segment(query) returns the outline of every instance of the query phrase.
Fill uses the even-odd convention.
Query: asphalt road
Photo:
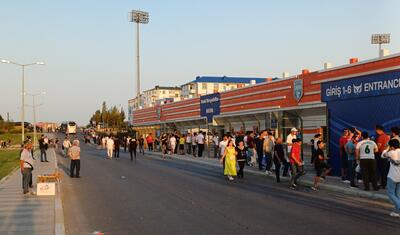
[[[131,162],[128,158],[128,154],[121,151],[120,159],[109,160],[105,159],[105,150],[98,150],[94,146],[81,143],[82,153],[81,179],[66,176],[62,183],[62,197],[67,235],[90,234],[97,230],[109,234],[275,234],[400,234],[400,218],[390,218],[388,205],[320,191],[315,193],[304,187],[294,191],[288,188],[286,184],[278,184],[264,177],[245,175],[245,179],[228,182],[222,175],[222,168],[203,166],[176,160],[162,160],[156,157],[140,156],[136,162]],[[68,171],[70,161],[58,155],[60,169]]]

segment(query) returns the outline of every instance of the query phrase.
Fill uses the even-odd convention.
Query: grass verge
[[[0,153],[0,180],[4,177],[8,175],[13,169],[19,165],[19,150],[1,150]]]

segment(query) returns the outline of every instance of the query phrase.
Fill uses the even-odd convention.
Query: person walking
[[[70,164],[70,177],[72,178],[77,177],[75,178],[80,178],[80,159],[81,151],[79,145],[79,141],[74,139],[72,147],[70,147],[68,151],[68,155],[71,161]]]
[[[244,141],[240,141],[238,144],[238,147],[236,148],[237,156],[237,161],[239,168],[239,170],[237,174],[238,178],[244,179],[244,169],[247,159],[247,149],[244,145]]]
[[[390,164],[389,172],[387,176],[387,193],[389,197],[392,201],[394,205],[394,210],[390,214],[390,216],[395,217],[400,217],[400,148],[400,142],[396,139],[391,139],[388,144],[390,149],[384,150],[381,157],[389,160]]]
[[[280,137],[276,139],[276,142],[274,148],[273,160],[275,165],[275,168],[276,182],[280,183],[280,171],[283,163],[284,168],[283,175],[283,176],[287,176],[288,171],[289,167],[289,163],[287,161],[285,157],[285,155],[282,142],[284,141]]]
[[[375,191],[379,190],[377,183],[376,172],[376,167],[375,154],[378,150],[378,147],[374,141],[370,140],[369,136],[367,132],[362,132],[361,136],[362,136],[363,140],[359,142],[356,146],[356,159],[359,160],[361,169],[364,186],[364,190],[369,192],[370,188],[370,182],[372,182],[373,188]]]
[[[390,165],[388,164],[391,164],[387,161],[388,160],[381,157],[381,156],[383,152],[387,147],[388,141],[390,140],[390,136],[385,133],[384,131],[384,127],[381,125],[376,125],[375,130],[377,137],[376,135],[375,141],[378,147],[378,152],[375,153],[375,158],[377,165],[377,178],[379,182],[380,180],[380,186],[383,190],[384,189],[386,188],[387,180],[387,176]]]
[[[45,136],[43,135],[42,134],[40,140],[39,138],[39,142],[40,156],[41,162],[48,162],[47,158],[47,154],[46,151],[48,147],[48,145],[45,140]]]
[[[103,136],[101,139],[102,147],[102,149],[106,149],[106,145],[107,141],[106,137]]]
[[[154,138],[153,138],[151,133],[150,132],[146,138],[146,140],[148,147],[148,151],[153,151],[154,147]]]
[[[331,169],[327,163],[326,161],[327,159],[325,158],[323,150],[325,146],[325,144],[323,141],[319,140],[318,142],[317,140],[317,147],[318,147],[315,153],[315,157],[314,161],[316,173],[316,175],[314,179],[314,183],[312,187],[311,188],[312,190],[317,191],[319,190],[318,186],[319,186],[320,179],[321,177],[325,178],[327,174],[331,171]]]
[[[199,135],[197,135],[196,140],[198,147],[198,157],[202,157],[204,149],[205,139],[204,135],[202,131],[201,132],[200,130]]]
[[[189,132],[186,136],[186,142],[185,140],[186,144],[186,152],[187,154],[191,154],[192,146],[192,138],[190,133]]]
[[[356,178],[356,169],[357,165],[355,153],[356,151],[357,139],[359,138],[355,135],[352,135],[352,137],[350,141],[349,140],[345,146],[345,149],[348,161],[348,165],[347,163],[348,169],[348,174],[350,182],[350,187],[354,187],[355,188],[359,186],[355,184]]]
[[[127,146],[129,142],[126,136],[123,136],[123,144],[124,152],[128,151],[127,150]]]
[[[286,140],[287,148],[287,153],[290,158],[290,156],[291,152],[293,143],[293,140],[297,138],[297,135],[298,131],[295,127],[291,128],[291,133],[287,136]]]
[[[66,136],[64,140],[63,141],[62,148],[64,151],[64,157],[67,157],[68,155],[68,150],[72,145],[68,137]]]
[[[163,134],[161,138],[161,142],[162,154],[162,158],[165,159],[166,159],[166,155],[168,150],[168,138],[166,134]]]
[[[197,133],[193,133],[192,138],[192,152],[194,157],[196,157],[198,153],[197,150],[197,146],[198,148],[197,143]]]
[[[113,155],[114,146],[114,142],[113,138],[110,137],[112,136],[110,136],[107,141],[106,144],[107,153],[108,159],[112,159]]]
[[[145,142],[143,135],[141,135],[138,140],[139,142],[139,153],[143,153],[141,154],[144,155],[144,140]]]
[[[27,141],[24,142],[24,147],[20,155],[20,168],[22,176],[22,182],[23,194],[26,195],[30,195],[28,194],[34,195],[35,193],[34,192],[29,190],[30,187],[33,168],[34,160],[32,156],[31,151],[33,146],[31,142]]]
[[[266,131],[262,131],[259,135],[255,140],[255,148],[257,155],[258,166],[260,171],[264,170],[263,169],[263,164],[264,150],[263,152],[264,139],[266,135]]]
[[[218,157],[219,153],[218,155],[219,151],[219,137],[215,132],[212,138],[213,146],[214,154],[214,158],[218,158],[219,156]]]
[[[120,148],[120,141],[118,137],[114,138],[114,156],[115,158],[119,158]]]
[[[265,173],[268,175],[269,175],[273,172],[270,171],[272,165],[273,159],[272,160],[273,155],[273,151],[274,143],[272,134],[269,131],[268,133],[264,140],[263,145],[263,149],[266,160],[266,169]]]
[[[233,143],[233,140],[230,140],[221,159],[220,160],[221,163],[224,163],[224,175],[226,175],[230,181],[233,181],[235,179],[232,177],[237,175],[236,166],[236,157],[237,153]]]
[[[169,139],[170,153],[170,155],[173,155],[175,151],[177,141],[175,136],[173,135],[171,135]]]
[[[131,138],[129,142],[129,150],[131,162],[133,160],[133,156],[136,162],[137,150],[137,140],[135,138]]]
[[[293,139],[290,154],[290,162],[292,173],[290,181],[290,188],[294,190],[297,186],[297,181],[301,176],[305,175],[305,172],[303,168],[303,163],[301,159],[301,143],[302,143],[301,139]]]
[[[184,155],[185,151],[185,136],[183,135],[181,135],[179,139],[179,153],[180,155]]]

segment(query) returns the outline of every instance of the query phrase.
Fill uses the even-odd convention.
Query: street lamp
[[[28,107],[32,107],[33,111],[33,125],[34,131],[33,142],[33,146],[36,146],[37,141],[36,120],[36,107],[42,106],[43,104],[36,105],[35,101],[35,97],[41,95],[45,95],[46,93],[47,92],[43,92],[34,94],[26,93],[24,94],[32,97],[32,105],[27,105]]]
[[[21,64],[8,60],[3,60],[5,59],[1,60],[1,63],[10,64],[16,65],[21,67],[22,71],[22,90],[21,94],[22,98],[21,117],[21,123],[22,135],[21,140],[22,138],[22,145],[24,141],[25,129],[24,131],[25,125],[25,120],[24,122],[25,116],[25,108],[24,110],[25,104],[24,94],[25,92],[25,80],[24,75],[25,71],[25,67],[35,65],[45,65],[45,63],[43,62],[38,62],[27,64]]]
[[[137,38],[136,42],[137,42],[136,46],[137,58],[137,109],[139,109],[140,105],[140,65],[139,36],[139,24],[148,24],[149,22],[149,13],[144,11],[132,10],[129,14],[129,21],[131,22],[135,22],[136,24],[136,34]]]
[[[390,42],[390,34],[373,34],[371,37],[371,44],[379,44],[379,57],[382,57],[383,54],[381,54],[381,45],[384,44],[389,44]]]

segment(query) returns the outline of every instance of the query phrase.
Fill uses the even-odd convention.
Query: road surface
[[[303,188],[293,191],[285,184],[278,184],[269,179],[259,176],[245,175],[245,179],[228,182],[222,175],[222,168],[197,165],[193,163],[174,160],[162,160],[156,157],[140,156],[136,162],[131,162],[127,153],[121,152],[120,159],[107,160],[105,150],[99,150],[93,145],[87,145],[81,142],[82,153],[81,174],[82,178],[69,178],[67,173],[62,183],[62,196],[67,234],[89,234],[99,230],[108,234],[275,234],[400,234],[400,218],[389,218],[389,206],[385,204],[320,191],[316,192]],[[59,166],[68,173],[69,161],[59,155]]]

